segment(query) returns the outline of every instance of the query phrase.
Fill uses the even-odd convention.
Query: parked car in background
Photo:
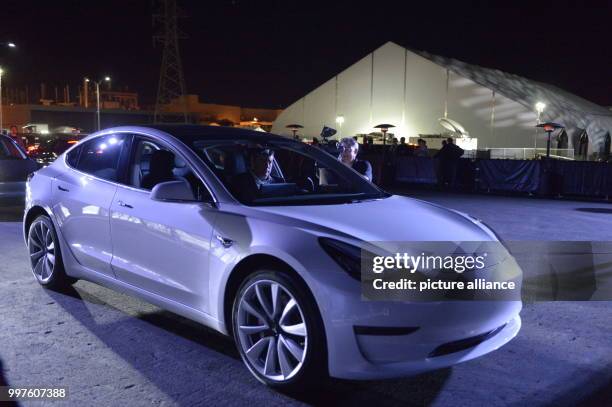
[[[56,158],[73,145],[77,143],[83,136],[79,135],[63,134],[57,134],[37,137],[28,143],[27,150],[28,156],[33,159],[42,166],[46,166],[53,162]]]
[[[0,205],[11,204],[17,204],[24,201],[26,180],[29,174],[35,171],[39,168],[38,164],[33,159],[29,158],[26,154],[11,137],[4,135],[0,135]]]

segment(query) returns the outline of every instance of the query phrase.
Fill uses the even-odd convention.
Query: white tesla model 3
[[[136,296],[233,337],[244,362],[252,374],[263,383],[285,389],[298,388],[329,376],[351,379],[369,379],[401,376],[449,366],[491,352],[511,340],[520,329],[521,301],[468,302],[434,302],[362,301],[358,249],[364,241],[497,241],[494,232],[469,216],[414,199],[389,195],[322,150],[278,136],[241,129],[184,125],[180,126],[118,127],[92,134],[59,157],[53,164],[34,173],[27,182],[24,230],[34,276],[43,287],[60,288],[81,278]]]

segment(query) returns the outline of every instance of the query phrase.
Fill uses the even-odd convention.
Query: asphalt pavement
[[[21,405],[130,406],[167,405],[201,406],[234,405],[266,406],[283,405],[468,406],[612,406],[612,302],[541,302],[526,304],[522,313],[523,327],[516,339],[493,353],[451,368],[402,379],[360,382],[334,380],[309,394],[289,396],[272,391],[256,381],[242,364],[231,340],[204,327],[142,301],[84,281],[78,281],[68,293],[58,293],[44,289],[37,284],[29,269],[27,254],[21,233],[21,208],[0,208],[0,379],[12,386],[68,387],[69,399],[65,402],[22,402]],[[412,195],[477,215],[508,240],[612,240],[612,204],[419,192]]]

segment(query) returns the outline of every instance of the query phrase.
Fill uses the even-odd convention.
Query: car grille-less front
[[[503,325],[495,329],[476,336],[450,342],[448,342],[437,347],[427,356],[430,358],[437,357],[461,351],[474,347],[483,342],[491,338],[500,332],[507,324],[503,324]]]

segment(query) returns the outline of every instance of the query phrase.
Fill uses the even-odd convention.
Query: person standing
[[[415,156],[420,157],[428,157],[429,153],[426,141],[423,139],[419,139],[417,143],[418,143],[418,146],[415,152]]]
[[[358,149],[359,151],[359,145],[355,139],[347,137],[340,140],[340,142],[338,146],[340,154],[338,158],[344,164],[352,168],[363,176],[369,181],[372,182],[372,167],[369,161],[357,159]]]
[[[453,137],[448,137],[443,145],[442,149],[434,156],[440,159],[440,173],[442,178],[441,182],[442,186],[447,186],[452,187],[455,183],[456,175],[459,159],[464,153],[463,149],[455,144]]]

